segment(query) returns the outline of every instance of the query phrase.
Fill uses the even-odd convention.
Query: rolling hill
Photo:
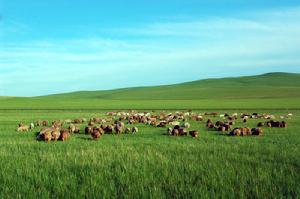
[[[146,109],[161,108],[165,109],[172,108],[249,108],[300,108],[300,74],[292,73],[268,73],[263,75],[232,78],[209,79],[190,82],[179,84],[162,86],[144,87],[129,88],[103,91],[85,91],[28,98],[0,98],[1,103],[0,108],[4,109],[17,107],[22,108],[81,108],[120,109],[135,108]]]

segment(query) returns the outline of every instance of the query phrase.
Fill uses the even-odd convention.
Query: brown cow
[[[49,122],[47,120],[43,120],[45,121],[42,121],[42,126],[49,126]]]
[[[136,127],[132,127],[131,131],[133,134],[138,133],[139,129]]]
[[[195,138],[199,136],[199,132],[195,130],[189,132],[190,136],[195,137]]]
[[[51,139],[55,141],[57,141],[60,137],[60,131],[55,129],[56,130],[52,131],[51,136],[52,134],[52,138]]]
[[[263,134],[263,130],[260,128],[253,128],[251,129],[252,135],[254,135],[258,136]]]
[[[179,131],[179,135],[182,136],[186,136],[187,134],[187,130],[185,128],[181,128],[177,131]]]
[[[29,127],[27,126],[23,126],[25,125],[18,127],[17,130],[19,132],[28,132],[29,131]]]
[[[102,135],[100,131],[100,129],[96,128],[95,128],[92,133],[91,135],[94,140],[98,140],[101,136]]]
[[[172,135],[175,136],[179,136],[179,129],[175,129],[175,127],[172,131]]]
[[[87,134],[87,135],[92,133],[93,131],[93,130],[92,126],[87,126],[85,129],[85,134]]]
[[[70,135],[70,131],[67,129],[63,129],[60,131],[60,135],[59,140],[63,141],[63,142],[67,140],[68,138],[69,140]]]

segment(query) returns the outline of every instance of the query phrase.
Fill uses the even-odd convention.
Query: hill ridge
[[[112,90],[84,91],[80,91],[58,94],[34,97],[39,99],[46,98],[77,98],[108,99],[126,100],[131,99],[136,99],[140,100],[145,99],[149,100],[178,99],[182,100],[183,99],[187,100],[196,99],[213,99],[224,98],[228,99],[233,98],[278,98],[285,97],[288,95],[292,97],[298,96],[296,92],[300,92],[300,74],[296,73],[273,72],[254,76],[231,77],[217,78],[212,78],[187,82],[168,85],[135,87],[114,89]],[[277,90],[279,92],[273,92]]]

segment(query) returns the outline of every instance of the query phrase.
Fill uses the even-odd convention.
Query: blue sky
[[[80,0],[28,0],[24,1],[16,0],[0,0],[0,96],[32,96],[81,90],[98,90],[125,87],[168,84],[214,77],[249,75],[278,71],[295,72],[300,72],[300,2],[295,0],[278,1],[213,0],[208,1],[192,0],[166,0],[162,1],[130,0],[92,1]]]

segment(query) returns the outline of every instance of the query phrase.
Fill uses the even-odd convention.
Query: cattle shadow
[[[77,137],[77,139],[79,139],[87,141],[94,141],[94,139],[87,137]]]

